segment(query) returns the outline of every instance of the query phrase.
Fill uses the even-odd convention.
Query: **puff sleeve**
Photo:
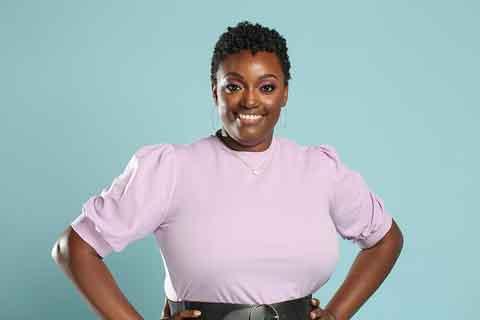
[[[363,249],[374,246],[388,231],[392,224],[392,217],[386,210],[382,199],[370,190],[361,174],[348,168],[340,159],[338,154],[332,146],[323,145],[319,148],[328,158],[331,166],[332,180],[332,189],[330,205],[330,213],[338,233],[345,239],[351,240]]]
[[[136,151],[121,174],[115,178],[111,184],[99,193],[89,198],[82,206],[81,213],[71,224],[72,228],[78,233],[80,237],[93,247],[101,257],[105,257],[113,251],[120,252],[130,243],[151,234],[165,219],[175,184],[175,158],[174,149],[171,144],[144,145]]]

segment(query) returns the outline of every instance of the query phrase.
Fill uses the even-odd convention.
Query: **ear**
[[[281,104],[282,108],[285,106],[288,100],[288,83],[285,87],[284,93],[283,95]]]
[[[212,82],[212,96],[214,100],[215,105],[218,105],[217,87],[217,84]]]

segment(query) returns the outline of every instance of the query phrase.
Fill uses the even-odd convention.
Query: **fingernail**
[[[201,311],[197,310],[195,310],[194,313],[195,316],[197,316],[201,315]]]

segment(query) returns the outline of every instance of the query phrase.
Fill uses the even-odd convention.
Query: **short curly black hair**
[[[211,82],[216,84],[216,74],[220,64],[227,55],[239,52],[240,50],[249,49],[254,54],[259,51],[275,52],[281,64],[284,76],[286,86],[291,77],[290,72],[290,64],[286,40],[274,29],[270,29],[257,23],[253,24],[248,21],[243,21],[238,23],[235,27],[228,27],[226,31],[220,36],[215,46],[211,63]]]

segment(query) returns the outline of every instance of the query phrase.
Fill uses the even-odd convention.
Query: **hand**
[[[168,304],[166,300],[165,304],[162,318],[159,320],[179,320],[191,318],[196,318],[200,316],[202,311],[198,310],[189,309],[179,312],[172,316],[170,310],[170,309]],[[200,314],[196,314],[197,310]]]
[[[311,304],[314,308],[310,313],[310,319],[323,320],[336,320],[335,316],[329,311],[326,309],[322,309],[319,307],[320,303],[319,299],[313,298],[311,300]]]

